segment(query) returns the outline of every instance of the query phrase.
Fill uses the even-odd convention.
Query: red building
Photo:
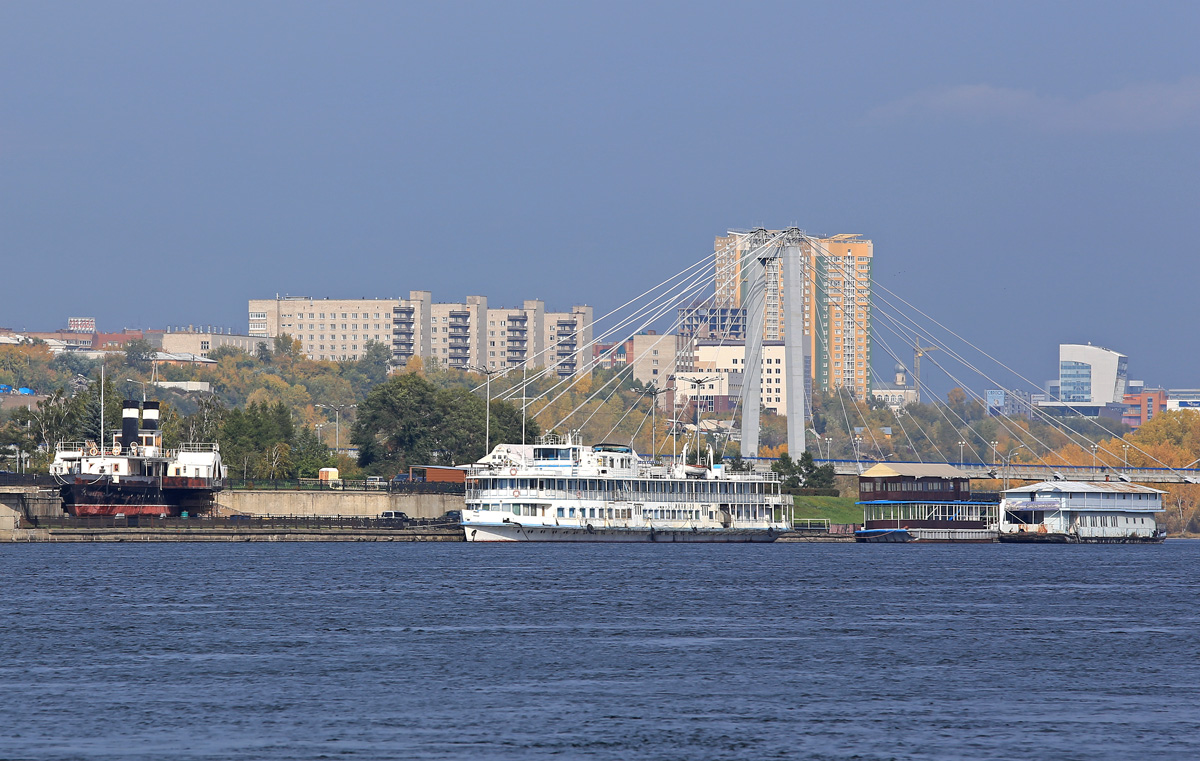
[[[1123,400],[1125,407],[1122,417],[1122,422],[1135,430],[1161,412],[1166,410],[1167,394],[1165,389],[1159,388],[1157,389],[1144,389],[1139,393],[1125,394]]]

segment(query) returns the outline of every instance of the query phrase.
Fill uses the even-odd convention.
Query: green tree
[[[829,464],[816,466],[811,450],[805,450],[795,465],[801,484],[806,488],[833,488],[835,481],[835,470],[833,465]]]
[[[138,338],[126,342],[124,348],[126,365],[140,371],[144,371],[150,368],[155,352],[154,348],[146,339]]]
[[[399,472],[413,465],[444,464],[449,465],[476,461],[485,455],[484,399],[461,386],[439,389],[430,381],[413,373],[404,373],[393,377],[370,392],[358,408],[350,439],[359,449],[359,464],[369,471],[379,474]],[[520,442],[521,418],[519,409],[509,403],[493,399],[491,405],[491,444]],[[538,435],[537,425],[530,425],[528,435]]]
[[[787,452],[783,452],[774,463],[772,463],[771,470],[780,476],[782,483],[783,489],[793,489],[799,487],[800,483],[800,477],[796,463],[795,463]]]

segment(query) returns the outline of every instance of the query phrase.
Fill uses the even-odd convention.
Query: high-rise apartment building
[[[591,365],[592,307],[576,306],[569,312],[545,312],[543,301],[527,301],[519,309],[490,309],[485,296],[468,296],[463,303],[434,303],[429,291],[411,291],[408,299],[375,299],[343,300],[296,297],[250,300],[248,306],[250,336],[273,338],[285,332],[300,341],[305,355],[316,360],[359,360],[370,341],[388,345],[395,365],[402,366],[412,357],[432,358],[449,367],[498,369],[518,367],[525,361],[531,367],[553,366],[561,378],[588,371]]]
[[[874,243],[856,234],[841,234],[825,238],[809,238],[801,250],[804,263],[804,334],[809,340],[806,352],[812,360],[812,378],[818,387],[828,391],[844,386],[863,399],[871,390],[871,290]],[[737,309],[743,306],[748,271],[746,242],[736,231],[715,238],[716,294],[713,307]],[[784,337],[784,292],[780,262],[768,262],[766,271],[765,315],[763,337],[764,341],[781,341]]]

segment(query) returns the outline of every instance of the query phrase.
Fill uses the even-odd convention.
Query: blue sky
[[[1090,340],[1130,354],[1132,376],[1170,386],[1200,386],[1195,346],[1200,134],[1200,7],[1193,3],[351,3],[206,3],[0,4],[0,242],[5,268],[0,325],[29,329],[64,325],[69,315],[95,315],[103,327],[245,323],[246,298],[275,295],[394,296],[419,287],[448,302],[479,292],[501,306],[541,297],[553,308],[584,302],[604,311],[710,252],[713,236],[730,227],[797,225],[815,233],[858,232],[875,239],[877,279],[1038,381],[1053,374],[1058,342]]]

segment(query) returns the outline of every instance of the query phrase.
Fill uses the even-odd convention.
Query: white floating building
[[[999,540],[1008,542],[1117,543],[1162,541],[1165,534],[1158,529],[1156,514],[1162,511],[1162,491],[1137,484],[1117,482],[1050,481],[1012,489],[1005,491],[1000,513]]]

